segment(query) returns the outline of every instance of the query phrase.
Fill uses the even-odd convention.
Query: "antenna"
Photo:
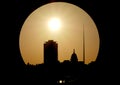
[[[85,40],[84,27],[84,23],[83,25],[83,62],[85,65]]]

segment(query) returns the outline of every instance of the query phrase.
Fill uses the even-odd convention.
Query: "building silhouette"
[[[70,59],[72,63],[77,63],[78,61],[77,54],[76,56],[75,49],[73,49],[73,52],[71,56],[71,59]]]
[[[44,64],[56,64],[58,61],[58,45],[55,41],[51,40],[48,40],[48,41],[44,43]]]

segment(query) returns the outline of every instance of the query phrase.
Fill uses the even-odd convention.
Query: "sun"
[[[48,22],[48,27],[49,27],[51,31],[55,31],[59,30],[61,26],[61,22],[59,18],[57,18],[53,17],[55,18],[50,18],[50,20]]]

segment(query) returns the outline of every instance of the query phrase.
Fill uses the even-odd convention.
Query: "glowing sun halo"
[[[83,10],[79,7],[75,5],[69,3],[61,2],[53,2],[55,3],[46,4],[42,6],[41,6],[29,15],[27,19],[25,21],[21,29],[20,35],[19,37],[19,41],[20,53],[26,65],[27,63],[34,64],[40,64],[44,63],[44,43],[49,40],[54,40],[58,45],[58,56],[57,56],[59,61],[62,62],[65,60],[70,60],[73,52],[73,49],[75,49],[75,53],[77,54],[78,60],[79,61],[83,61],[83,52],[85,56],[85,64],[88,64],[96,60],[99,50],[100,42],[99,33],[96,25],[90,16]],[[66,81],[61,81],[60,79],[59,83],[63,83]],[[84,42],[85,43],[83,46],[83,40]],[[84,35],[84,40],[83,37],[83,33]],[[85,46],[84,50],[83,47],[85,45]],[[83,29],[84,27],[84,31]]]
[[[57,30],[61,27],[61,23],[59,18],[52,18],[48,21],[48,25],[51,31],[56,31]]]

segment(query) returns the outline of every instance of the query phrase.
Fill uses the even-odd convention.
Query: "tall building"
[[[58,61],[58,45],[55,41],[51,40],[48,40],[48,41],[44,43],[44,63],[47,64],[56,64]]]

